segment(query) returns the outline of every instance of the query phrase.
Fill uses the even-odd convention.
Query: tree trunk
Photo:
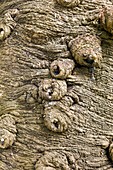
[[[72,0],[69,4],[64,4],[65,0],[15,0],[2,0],[0,3],[0,41],[0,129],[0,170],[53,170],[57,169],[60,170],[95,170],[93,169],[105,170],[112,169],[112,144],[111,147],[113,132],[113,79],[113,44],[110,32],[100,27],[99,18],[103,5],[107,6],[111,3],[106,0],[84,0],[81,2]],[[76,56],[78,48],[77,43],[83,48],[82,40],[90,35],[98,38],[94,40],[90,39],[84,43],[87,44],[89,41],[89,52],[92,48],[100,46],[102,52],[101,67],[95,68],[94,77],[96,79],[91,80],[91,74],[89,71],[89,66],[77,60]],[[97,39],[101,41],[101,45],[97,43]],[[94,44],[91,48],[90,42]],[[73,40],[75,43],[70,44]],[[74,52],[75,45],[77,48]],[[71,44],[74,44],[72,49]]]

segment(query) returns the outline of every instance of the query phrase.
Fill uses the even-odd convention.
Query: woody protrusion
[[[65,79],[70,75],[71,75],[75,65],[74,61],[70,59],[60,59],[56,60],[51,63],[50,70],[52,77],[61,79]]]
[[[39,97],[44,100],[51,100],[49,101],[56,100],[60,100],[67,92],[67,85],[65,81],[64,80],[48,79],[43,79],[40,84],[39,89]]]

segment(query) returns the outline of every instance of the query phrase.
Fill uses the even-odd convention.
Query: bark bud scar
[[[101,44],[100,40],[94,35],[86,34],[82,35],[80,35],[75,38],[75,39],[70,41],[69,43],[69,47],[72,55],[78,64],[84,66],[92,67],[92,66],[96,67],[100,67],[101,62],[102,58],[102,52],[100,44]]]
[[[75,65],[73,60],[69,59],[59,59],[57,60],[56,60],[51,63],[50,70],[52,77],[61,79],[65,79],[66,78],[70,75],[71,75],[71,74],[73,70]]]
[[[52,107],[48,107],[44,109],[44,123],[46,127],[50,130],[54,132],[63,132],[67,130],[68,128],[69,120],[67,119],[69,119],[65,113],[66,112],[62,112],[61,110],[54,106],[50,106]]]
[[[40,84],[39,89],[39,97],[45,100],[60,100],[67,92],[67,85],[65,81],[63,80],[47,79],[43,79]]]

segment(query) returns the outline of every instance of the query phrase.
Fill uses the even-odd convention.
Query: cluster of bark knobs
[[[69,113],[70,106],[72,106],[74,102],[79,102],[79,97],[75,94],[74,93],[71,97],[66,80],[66,79],[72,76],[73,71],[76,66],[75,63],[92,69],[92,73],[91,77],[94,81],[94,73],[93,71],[95,67],[100,68],[101,66],[102,57],[101,40],[95,35],[89,34],[87,33],[83,35],[78,35],[77,37],[73,39],[68,42],[68,47],[72,56],[72,59],[67,59],[61,58],[53,61],[50,65],[50,78],[46,79],[42,79],[39,85],[38,93],[40,98],[42,99],[43,107],[43,113],[44,123],[46,127],[50,130],[54,132],[58,132],[60,133],[66,131],[71,123],[71,121]],[[4,14],[4,17],[0,19],[0,42],[5,41],[5,39],[9,37],[11,33],[16,26],[15,16],[18,15],[19,11],[17,9],[13,9]],[[113,8],[112,4],[107,6],[103,7],[98,16],[98,24],[108,32],[113,35]],[[2,139],[1,141],[0,148],[6,148],[12,145],[15,140],[15,134],[14,135],[6,130],[4,130],[3,134],[8,137],[7,138],[7,142],[3,142],[5,137],[0,138]],[[65,7],[72,8],[82,3],[82,0],[57,0],[57,3]],[[112,161],[113,161],[113,143],[112,143],[108,145],[109,149],[109,154]],[[44,167],[43,164],[43,157],[36,165],[36,169],[38,170],[41,168],[39,167]],[[54,156],[50,154],[50,160]],[[12,122],[12,125],[14,125],[13,119],[11,118]],[[16,126],[15,128],[15,132],[16,134]],[[46,155],[44,158],[45,159]]]

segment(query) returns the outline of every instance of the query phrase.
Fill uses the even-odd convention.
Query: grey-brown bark
[[[94,169],[105,170],[112,170],[112,163],[109,158],[108,153],[108,148],[109,144],[112,140],[113,134],[113,72],[113,46],[112,37],[108,32],[101,29],[97,20],[102,7],[111,3],[106,0],[85,0],[77,6],[69,8],[65,5],[63,6],[55,0],[34,0],[30,1],[26,0],[5,0],[0,2],[1,29],[0,44],[0,136],[0,170],[37,170],[46,168],[46,170],[62,169],[67,170],[77,169],[84,170]],[[68,44],[69,41],[74,39],[79,35],[89,33],[95,36],[101,40],[102,56],[103,56],[101,68],[95,68],[95,80],[91,81],[89,72],[87,67],[79,67],[71,53]],[[73,69],[70,66],[68,72],[61,61],[64,61],[67,58]],[[54,65],[55,74],[59,74],[59,68],[61,67],[62,74],[58,77],[51,74]],[[110,155],[112,155],[111,147],[110,150]],[[14,9],[18,9],[15,14]],[[7,34],[3,34],[5,29]],[[59,62],[57,66],[56,61]],[[7,26],[6,28],[3,24]]]

